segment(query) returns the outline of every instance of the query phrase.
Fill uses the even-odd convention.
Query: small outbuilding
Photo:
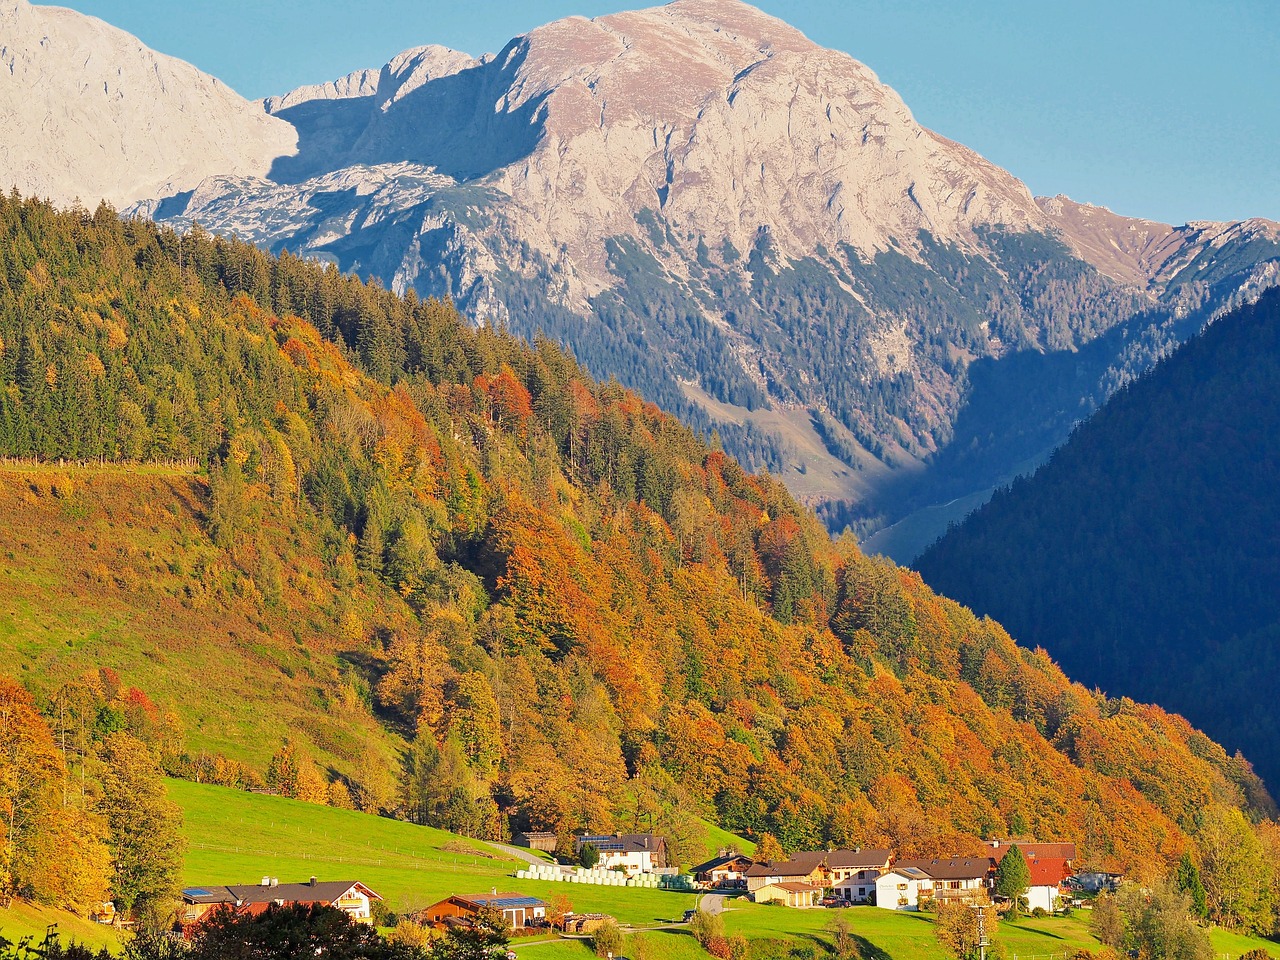
[[[752,899],[758,903],[777,902],[789,907],[798,908],[820,907],[824,889],[822,885],[813,883],[777,881],[757,888],[752,894]]]
[[[515,834],[512,839],[513,845],[554,854],[558,844],[557,835],[553,832],[521,832]]]

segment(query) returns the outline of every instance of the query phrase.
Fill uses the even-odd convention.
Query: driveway
[[[703,911],[711,915],[717,915],[725,911],[726,896],[719,894],[708,893],[702,896],[698,902],[698,908]]]
[[[534,865],[555,867],[562,872],[572,872],[573,867],[567,867],[550,860],[545,859],[529,849],[498,842],[488,842],[488,845],[504,854]]]

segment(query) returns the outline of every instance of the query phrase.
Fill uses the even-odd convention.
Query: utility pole
[[[986,906],[982,904],[976,904],[975,908],[977,912],[977,943],[980,954],[979,960],[986,960],[986,950],[989,945],[989,941],[986,934],[985,919],[985,912]]]

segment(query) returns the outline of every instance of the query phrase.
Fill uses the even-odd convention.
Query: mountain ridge
[[[1266,222],[1172,227],[1121,218],[1068,200],[1035,199],[1016,177],[916,122],[900,97],[863,64],[744,4],[687,0],[669,6],[543,25],[479,60],[441,47],[412,47],[384,66],[269,98],[259,107],[298,132],[298,148],[275,156],[269,170],[227,171],[130,209],[184,228],[192,223],[376,277],[391,289],[453,299],[476,323],[503,324],[528,340],[542,334],[568,346],[599,377],[616,376],[756,467],[768,466],[822,510],[833,530],[851,525],[859,534],[999,483],[1050,451],[1119,384],[1139,373],[1247,285],[1274,282],[1266,265],[1280,260],[1280,231]],[[1029,394],[1024,372],[1040,368]],[[997,414],[1026,406],[1020,420]]]
[[[1277,726],[1269,706],[1275,700],[1280,612],[1270,585],[1277,562],[1275,488],[1277,418],[1273,400],[1280,378],[1280,290],[1273,289],[1223,316],[1109,401],[1037,472],[1007,488],[923,553],[916,565],[929,582],[1044,648],[1086,682],[1161,701],[1184,712],[1231,747],[1248,752],[1270,783],[1280,780]]]

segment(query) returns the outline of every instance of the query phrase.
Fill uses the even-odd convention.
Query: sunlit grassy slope
[[[336,654],[333,600],[318,589],[324,572],[314,568],[319,551],[314,534],[301,524],[272,531],[282,553],[282,595],[278,603],[262,604],[252,579],[233,567],[208,539],[201,520],[205,494],[202,479],[186,471],[156,467],[25,468],[0,467],[0,664],[38,696],[49,696],[61,683],[94,667],[114,667],[124,683],[142,689],[162,710],[178,714],[189,748],[221,752],[261,770],[286,736],[304,743],[317,761],[348,772],[366,752],[389,759],[396,749],[392,736],[363,709],[342,701],[344,665]]]

